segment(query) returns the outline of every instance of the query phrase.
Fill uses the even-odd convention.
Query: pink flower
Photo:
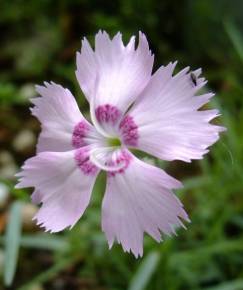
[[[95,38],[95,51],[91,48],[87,40],[83,39],[81,52],[77,54],[77,65],[76,76],[82,90],[90,105],[92,124],[88,122],[80,112],[76,102],[70,91],[52,82],[36,88],[41,97],[31,99],[34,106],[31,110],[33,115],[37,117],[43,126],[37,146],[37,155],[27,160],[18,175],[19,179],[18,188],[35,187],[32,197],[33,202],[43,204],[35,217],[38,224],[44,227],[46,231],[57,232],[72,226],[80,219],[89,203],[93,185],[101,169],[107,171],[107,183],[102,205],[102,229],[105,233],[110,248],[115,240],[122,245],[124,251],[130,251],[137,257],[143,255],[143,236],[145,231],[157,241],[161,241],[161,233],[168,235],[175,233],[175,228],[183,226],[182,220],[189,221],[182,204],[171,190],[181,187],[181,183],[160,169],[141,161],[131,152],[130,148],[141,150],[164,160],[182,160],[189,163],[192,159],[201,159],[208,151],[208,147],[218,140],[219,134],[225,128],[208,123],[218,115],[218,110],[199,110],[214,94],[208,93],[198,95],[198,91],[207,83],[201,76],[201,69],[191,72],[187,67],[174,76],[175,62],[161,67],[152,75],[153,59],[145,35],[140,33],[137,48],[135,48],[135,36],[124,46],[120,32],[111,40],[107,33],[100,31]]]

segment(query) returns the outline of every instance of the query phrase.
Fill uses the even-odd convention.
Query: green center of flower
[[[109,138],[108,141],[108,145],[113,147],[117,147],[121,146],[121,142],[119,138]]]

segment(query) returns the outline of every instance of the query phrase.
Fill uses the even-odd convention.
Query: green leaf
[[[19,202],[14,202],[11,207],[10,212],[9,218],[9,222],[7,226],[5,240],[5,259],[4,268],[4,284],[9,287],[12,283],[16,270],[17,263],[20,243],[21,233],[22,222],[21,215],[22,204]]]
[[[140,290],[147,289],[147,287],[146,287],[152,276],[155,271],[159,261],[160,256],[158,252],[151,252],[151,253],[147,255],[139,267],[131,281],[128,290]]]

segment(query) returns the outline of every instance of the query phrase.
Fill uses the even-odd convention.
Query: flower
[[[198,95],[198,91],[206,84],[205,78],[200,77],[201,69],[191,72],[188,67],[173,76],[176,62],[161,67],[152,75],[152,70],[154,58],[149,48],[145,35],[140,32],[138,46],[135,49],[135,37],[131,37],[127,45],[123,43],[121,34],[117,33],[111,40],[107,33],[100,31],[95,37],[95,49],[93,50],[87,40],[83,38],[81,52],[77,54],[77,65],[76,76],[82,90],[90,105],[91,118],[93,125],[83,117],[74,98],[69,90],[52,82],[35,88],[41,97],[31,99],[34,106],[31,110],[41,123],[42,129],[37,146],[37,155],[27,160],[22,168],[22,172],[18,173],[19,181],[17,188],[34,187],[32,202],[43,204],[35,217],[40,226],[51,232],[57,232],[72,226],[80,219],[89,203],[93,186],[101,169],[107,171],[107,183],[102,205],[102,227],[110,248],[115,240],[122,245],[124,251],[132,252],[136,257],[143,255],[143,236],[145,231],[158,242],[162,240],[161,234],[172,235],[177,227],[183,226],[182,220],[190,221],[182,205],[172,190],[181,187],[181,183],[166,173],[161,169],[140,160],[130,151],[131,148],[141,150],[166,161],[179,160],[189,162],[193,159],[201,159],[208,151],[208,147],[218,140],[219,134],[225,128],[208,123],[218,115],[218,110],[199,110],[214,94],[208,93]]]

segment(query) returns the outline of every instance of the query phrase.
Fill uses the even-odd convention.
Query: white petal
[[[200,70],[193,72],[196,83],[195,85],[188,67],[172,77],[172,75],[175,65],[170,63],[168,66],[160,68],[154,75],[139,99],[135,103],[128,114],[136,125],[138,138],[136,147],[164,160],[173,160],[178,159],[188,162],[192,159],[201,159],[204,154],[208,152],[207,148],[219,139],[219,133],[225,128],[208,123],[213,119],[218,116],[218,111],[214,110],[198,111],[198,109],[209,101],[213,94],[209,93],[198,96],[196,94],[201,87],[206,83],[203,78],[199,78]]]
[[[70,91],[54,83],[45,83],[45,86],[36,86],[37,92],[43,97],[34,98],[30,101],[35,105],[31,110],[33,115],[37,117],[42,124],[42,131],[40,135],[37,147],[37,152],[48,151],[65,151],[73,149],[72,141],[74,128],[82,121],[91,131],[93,127],[86,121],[80,112],[76,102]]]
[[[127,46],[124,46],[120,32],[111,40],[108,33],[99,31],[95,38],[95,51],[92,50],[87,40],[85,38],[82,42],[82,46],[81,53],[77,53],[77,68],[76,75],[80,85],[88,100],[91,100],[96,94],[95,109],[99,106],[108,104],[116,107],[123,112],[125,112],[129,105],[132,103],[145,87],[151,76],[153,61],[153,57],[150,52],[146,38],[141,32],[139,35],[139,43],[137,49],[135,49],[135,37],[131,38]]]
[[[85,147],[75,151],[63,152],[42,152],[27,161],[23,167],[23,171],[18,174],[20,181],[16,188],[31,187],[36,187],[32,197],[33,201],[37,203],[42,203],[42,206],[34,218],[37,219],[37,223],[42,226],[48,231],[57,232],[74,225],[82,215],[88,205],[95,180],[99,171],[88,159],[88,152]]]
[[[108,176],[107,185],[102,207],[102,228],[106,235],[110,248],[115,240],[122,244],[124,251],[131,251],[136,257],[143,254],[143,235],[145,231],[157,241],[161,241],[161,232],[168,235],[174,233],[174,228],[182,225],[180,218],[188,220],[187,214],[185,212],[181,203],[171,190],[173,188],[177,188],[181,186],[180,182],[169,176],[162,170],[139,160],[134,156],[126,170]]]

